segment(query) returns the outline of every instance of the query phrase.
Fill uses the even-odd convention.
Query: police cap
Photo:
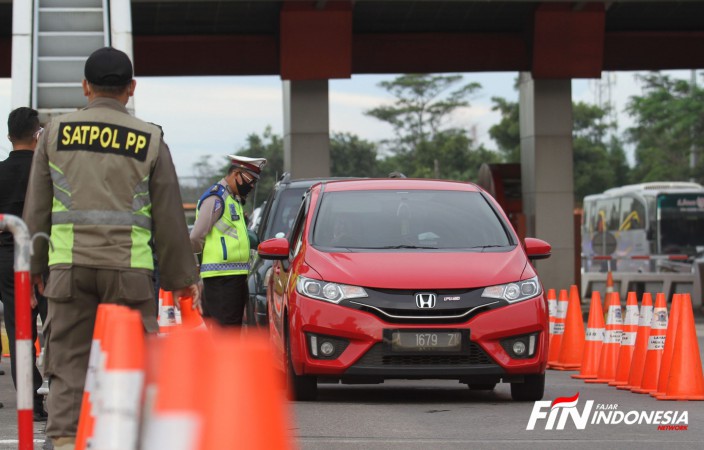
[[[261,178],[260,177],[261,170],[266,164],[267,160],[264,158],[252,158],[244,156],[236,155],[227,155],[231,162],[232,166],[236,167],[247,172],[253,176],[257,179]]]
[[[85,79],[92,84],[103,86],[121,86],[129,84],[133,77],[133,69],[132,64],[126,53],[111,47],[104,47],[93,52],[86,61],[84,71]]]

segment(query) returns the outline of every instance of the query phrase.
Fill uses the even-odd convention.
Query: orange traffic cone
[[[607,384],[611,386],[625,386],[628,382],[628,378],[630,373],[632,357],[634,351],[638,328],[639,312],[636,293],[631,291],[627,297],[626,311],[617,362],[615,379]]]
[[[668,325],[668,316],[665,297],[663,293],[656,294],[656,300],[652,318],[646,356],[641,380],[631,390],[631,392],[646,394],[656,390],[658,382],[658,378]]]
[[[552,369],[554,365],[558,362],[562,340],[564,332],[565,322],[568,305],[568,297],[567,290],[561,289],[559,294],[559,298],[555,314],[553,333],[550,337],[548,355],[548,363],[547,368]]]
[[[105,331],[105,369],[97,376],[96,393],[96,407],[94,437],[88,447],[103,450],[132,450],[137,448],[145,365],[145,343],[144,330],[140,313],[126,308],[121,307],[108,316]]]
[[[655,396],[659,400],[704,400],[704,378],[693,314],[690,294],[684,294],[681,300],[679,322],[675,339],[675,347],[665,394]]]
[[[192,297],[184,297],[179,299],[182,321],[182,325],[183,329],[188,329],[205,328],[205,324],[202,317],[198,311],[193,308],[193,301]]]
[[[660,365],[660,369],[658,375],[658,380],[655,391],[649,393],[654,397],[660,395],[664,395],[669,378],[671,365],[675,349],[676,332],[679,328],[679,324],[682,307],[685,297],[681,294],[674,294],[672,300],[664,348]]]
[[[159,297],[160,301],[159,311],[157,320],[159,327],[159,334],[165,334],[174,331],[173,327],[177,327],[178,323],[176,315],[176,310],[173,297],[173,292],[160,289],[160,293]]]
[[[592,291],[592,297],[585,339],[584,353],[582,359],[580,373],[570,376],[576,379],[584,379],[597,378],[598,369],[605,331],[603,312],[600,293],[597,291]]]
[[[617,360],[620,347],[620,341],[623,328],[621,306],[618,292],[612,292],[609,297],[606,326],[604,339],[601,351],[599,368],[597,372],[597,378],[591,379],[585,379],[585,383],[607,383],[615,378]]]
[[[608,303],[609,295],[610,294],[614,292],[614,285],[613,276],[611,271],[610,269],[607,273],[605,297]]]
[[[576,285],[570,286],[570,293],[567,312],[565,322],[565,328],[561,344],[558,362],[553,365],[553,368],[559,370],[580,370],[585,341],[585,333],[580,299],[578,289]]]
[[[201,448],[200,444],[205,423],[206,392],[213,389],[210,378],[217,369],[217,359],[211,334],[203,330],[174,332],[149,344],[159,345],[155,375],[156,387],[153,397],[153,404],[151,416],[145,419],[141,450],[197,450]],[[240,424],[231,423],[229,429],[232,433],[232,427]],[[246,429],[240,434],[246,434]]]
[[[643,293],[642,303],[640,308],[638,328],[635,347],[633,352],[627,385],[617,386],[618,389],[629,390],[639,385],[643,375],[643,370],[645,363],[645,359],[647,351],[650,328],[653,313],[652,296],[649,292]]]
[[[75,445],[75,450],[84,450],[87,446],[88,440],[92,438],[94,429],[94,407],[93,403],[94,392],[96,388],[96,378],[101,370],[104,359],[104,352],[101,347],[101,343],[104,338],[107,318],[113,310],[123,308],[114,304],[102,304],[98,306],[91,347],[85,381]]]
[[[222,450],[222,443],[232,440],[234,425],[238,448],[258,450],[289,449],[293,447],[289,434],[289,427],[283,379],[274,367],[274,359],[268,339],[262,334],[254,332],[240,338],[238,330],[215,330],[215,349],[217,355],[228,355],[224,358],[216,358],[216,369],[211,372],[209,387],[205,400],[206,410],[201,450]],[[255,385],[262,388],[255,391],[250,388]]]
[[[555,319],[557,308],[557,299],[555,289],[549,289],[547,295],[548,306],[549,314],[549,334],[551,337],[554,333],[554,327]]]

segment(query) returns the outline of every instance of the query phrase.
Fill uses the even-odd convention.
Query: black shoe
[[[33,421],[36,422],[43,422],[47,421],[48,415],[43,409],[41,410],[34,410],[33,415]]]
[[[4,370],[0,370],[0,375],[5,375],[5,371]]]

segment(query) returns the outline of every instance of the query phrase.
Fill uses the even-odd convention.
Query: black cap
[[[104,47],[93,52],[86,61],[84,71],[85,79],[92,84],[104,86],[119,86],[126,85],[132,80],[133,74],[132,64],[127,54],[111,47]]]

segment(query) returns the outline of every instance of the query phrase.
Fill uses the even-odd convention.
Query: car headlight
[[[542,291],[542,289],[537,276],[527,280],[487,287],[482,293],[482,297],[487,298],[493,298],[506,300],[507,302],[512,303],[529,299],[539,295]]]
[[[299,276],[296,285],[296,289],[298,293],[308,297],[337,304],[341,301],[346,299],[366,297],[368,296],[365,290],[361,287],[322,281]]]

